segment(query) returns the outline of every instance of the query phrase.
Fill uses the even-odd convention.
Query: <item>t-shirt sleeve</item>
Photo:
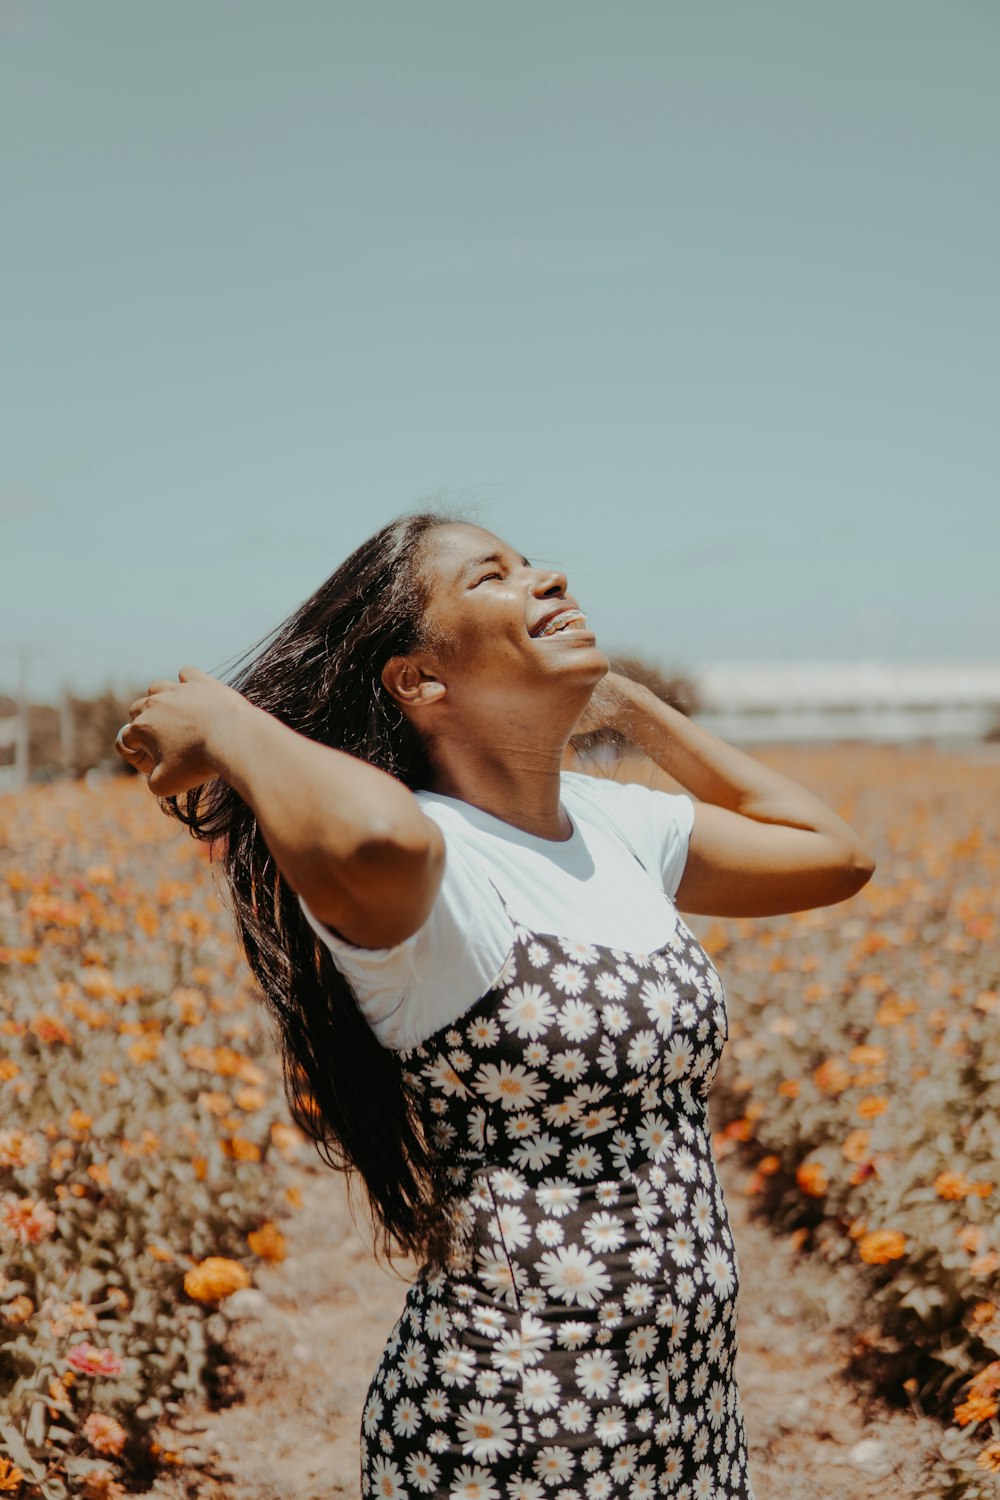
[[[603,814],[622,840],[650,873],[659,878],[665,891],[673,898],[684,873],[695,812],[695,800],[686,793],[671,793],[637,783],[620,782],[609,778],[588,776],[582,773],[563,773],[571,779],[574,793],[585,798],[599,814]]]
[[[408,1046],[433,1031],[448,1008],[455,1009],[455,993],[471,999],[488,988],[498,970],[496,929],[499,915],[502,948],[504,919],[495,894],[482,870],[463,847],[463,841],[451,827],[442,827],[446,842],[445,866],[439,893],[425,923],[405,941],[387,948],[360,948],[339,936],[317,918],[300,894],[297,899],[308,923],[350,982],[365,1015],[381,1041],[391,1037],[395,1046]]]

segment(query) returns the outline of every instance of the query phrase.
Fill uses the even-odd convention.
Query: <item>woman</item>
[[[724,989],[710,960],[677,912],[762,916],[841,902],[863,887],[875,865],[855,833],[819,798],[613,673],[561,572],[536,565],[481,527],[422,513],[396,520],[359,548],[286,623],[231,687],[189,666],[136,701],[117,744],[170,812],[221,851],[243,949],[279,1024],[289,1100],[328,1161],[362,1174],[383,1245],[416,1253],[423,1262],[370,1385],[361,1426],[362,1493],[472,1500],[603,1500],[610,1496],[753,1497],[735,1371],[738,1262],[712,1154],[706,1100],[728,1033]],[[611,722],[692,795],[589,778],[562,768],[572,733]]]

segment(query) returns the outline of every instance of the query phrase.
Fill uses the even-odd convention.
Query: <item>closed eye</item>
[[[498,571],[494,571],[481,576],[472,586],[473,588],[478,587],[479,584],[492,578],[502,579],[503,575]]]

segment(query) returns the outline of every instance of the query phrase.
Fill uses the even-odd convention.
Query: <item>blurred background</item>
[[[3,194],[3,398],[0,402],[0,787],[116,763],[113,734],[149,681],[190,662],[216,674],[293,610],[363,538],[395,514],[429,503],[456,505],[533,557],[562,565],[606,648],[662,674],[717,732],[744,743],[789,739],[984,740],[1000,725],[1000,443],[997,402],[1000,95],[995,86],[1000,17],[994,7],[909,0],[825,7],[788,0],[691,6],[645,3],[345,5],[307,0],[282,8],[252,0],[146,7],[101,0],[79,7],[0,3],[0,166]]]

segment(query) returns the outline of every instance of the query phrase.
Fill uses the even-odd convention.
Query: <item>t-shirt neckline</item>
[[[460,815],[475,826],[513,842],[543,850],[568,850],[577,846],[581,839],[580,827],[576,818],[567,808],[564,800],[560,798],[560,807],[570,821],[572,831],[568,839],[550,839],[535,835],[489,813],[473,804],[450,795],[421,789],[419,796],[453,807]]]

